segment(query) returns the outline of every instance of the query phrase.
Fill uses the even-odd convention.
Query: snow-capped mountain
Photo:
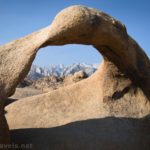
[[[37,79],[45,76],[55,75],[54,76],[62,77],[70,75],[82,70],[83,71],[89,76],[94,73],[97,69],[99,65],[97,64],[91,64],[79,63],[75,63],[73,64],[68,66],[62,65],[64,64],[55,65],[51,65],[48,67],[40,67],[36,65],[32,65],[32,66],[28,75],[27,78],[33,79]]]

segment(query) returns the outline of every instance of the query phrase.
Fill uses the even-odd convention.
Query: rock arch
[[[119,21],[102,12],[94,9],[83,6],[72,6],[65,9],[58,14],[51,25],[39,31],[0,47],[0,83],[1,91],[0,95],[1,101],[1,116],[3,116],[3,104],[5,99],[12,94],[17,85],[27,74],[38,49],[46,46],[70,44],[80,44],[93,45],[103,56],[103,62],[97,72],[92,76],[84,81],[71,86],[60,89],[51,93],[44,94],[30,98],[24,99],[9,105],[6,109],[8,113],[7,116],[8,123],[11,129],[22,128],[49,127],[60,125],[79,120],[83,120],[93,118],[103,118],[107,116],[140,118],[150,114],[150,104],[149,100],[150,64],[149,59],[140,47],[127,33],[125,26]],[[8,136],[6,136],[8,129],[0,137],[1,143],[8,141]],[[3,129],[4,125],[2,125],[1,130],[4,131]],[[19,114],[23,114],[20,119]],[[5,122],[5,127],[7,126]]]

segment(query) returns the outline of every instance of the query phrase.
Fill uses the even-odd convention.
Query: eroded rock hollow
[[[5,108],[7,112],[6,116],[8,124],[12,132],[12,140],[19,143],[33,143],[36,149],[45,149],[49,148],[54,149],[85,149],[89,150],[102,148],[104,150],[111,149],[129,149],[146,150],[150,149],[150,123],[149,119],[150,107],[150,63],[149,59],[140,46],[129,36],[125,27],[121,22],[106,14],[95,9],[82,6],[72,6],[60,12],[55,18],[51,25],[39,31],[0,47],[0,90],[1,113],[0,134],[0,142],[3,143],[9,142],[9,137],[7,124],[4,115],[4,107],[5,99],[13,93],[18,84],[27,74],[38,50],[39,49],[46,46],[70,44],[81,44],[92,45],[103,55],[103,61],[97,72],[90,77],[73,85],[62,88],[55,91],[40,95],[22,99],[9,105]],[[61,126],[76,121],[81,121],[67,127]],[[37,145],[43,140],[42,136],[45,136],[44,140],[45,146]],[[43,132],[41,128],[50,128]],[[60,126],[58,130],[53,127]],[[80,140],[82,135],[85,140]],[[86,141],[91,141],[89,146]],[[75,136],[78,140],[76,141],[73,137]],[[98,118],[96,120],[89,120]]]

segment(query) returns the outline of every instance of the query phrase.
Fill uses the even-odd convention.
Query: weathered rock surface
[[[104,59],[98,71],[89,78],[75,84],[41,95],[23,99],[11,104],[6,107],[7,114],[6,115],[8,123],[11,129],[20,129],[12,131],[12,136],[15,142],[33,142],[36,148],[35,149],[79,149],[89,149],[87,150],[98,149],[110,150],[117,149],[125,149],[129,150],[133,149],[142,150],[140,149],[149,150],[150,148],[150,125],[149,121],[150,107],[150,90],[149,86],[150,80],[150,64],[149,59],[140,47],[127,33],[125,26],[118,21],[104,13],[94,9],[81,6],[73,6],[64,10],[57,15],[50,27],[38,32],[36,37],[35,34],[28,36],[29,38],[21,40],[22,45],[16,41],[0,48],[2,62],[0,67],[2,83],[2,94],[9,95],[19,81],[28,71],[35,55],[37,49],[44,46],[53,45],[76,44],[74,43],[92,45],[102,54]],[[95,122],[91,125],[72,125],[69,131],[64,129],[60,130],[61,133],[56,132],[53,127],[60,126],[72,122],[83,120],[91,119],[94,118],[99,118],[100,122],[99,123]],[[113,118],[107,122],[103,118],[109,116],[117,117],[118,119]],[[19,53],[25,59],[13,59]],[[22,129],[19,128],[46,128],[51,128],[47,130],[37,129]],[[43,141],[44,147],[37,146],[39,141]],[[47,139],[44,137],[44,141],[37,135],[46,135]],[[80,142],[75,140],[82,137],[86,139]],[[118,122],[119,117],[130,118],[132,119],[122,119]],[[8,66],[7,71],[3,71],[3,66]],[[55,136],[53,138],[47,133],[50,133]],[[63,139],[68,132],[68,138]],[[28,48],[23,46],[30,44]],[[76,138],[70,138],[74,135]],[[81,129],[85,130],[84,134]],[[132,118],[136,118],[137,122]],[[8,56],[5,59],[4,55]],[[10,75],[13,72],[10,78],[8,78]],[[50,139],[52,142],[48,143]],[[10,56],[9,53],[13,52]],[[109,134],[106,134],[107,130]]]

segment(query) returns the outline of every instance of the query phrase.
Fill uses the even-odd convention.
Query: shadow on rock
[[[148,117],[140,119],[126,118],[122,118],[108,117],[106,118],[98,119],[94,119],[76,122],[67,124],[62,126],[50,128],[31,128],[11,130],[11,136],[13,143],[20,144],[32,144],[32,149],[39,150],[101,150],[99,149],[106,150],[134,150],[132,149],[139,150],[150,150],[150,122]]]

